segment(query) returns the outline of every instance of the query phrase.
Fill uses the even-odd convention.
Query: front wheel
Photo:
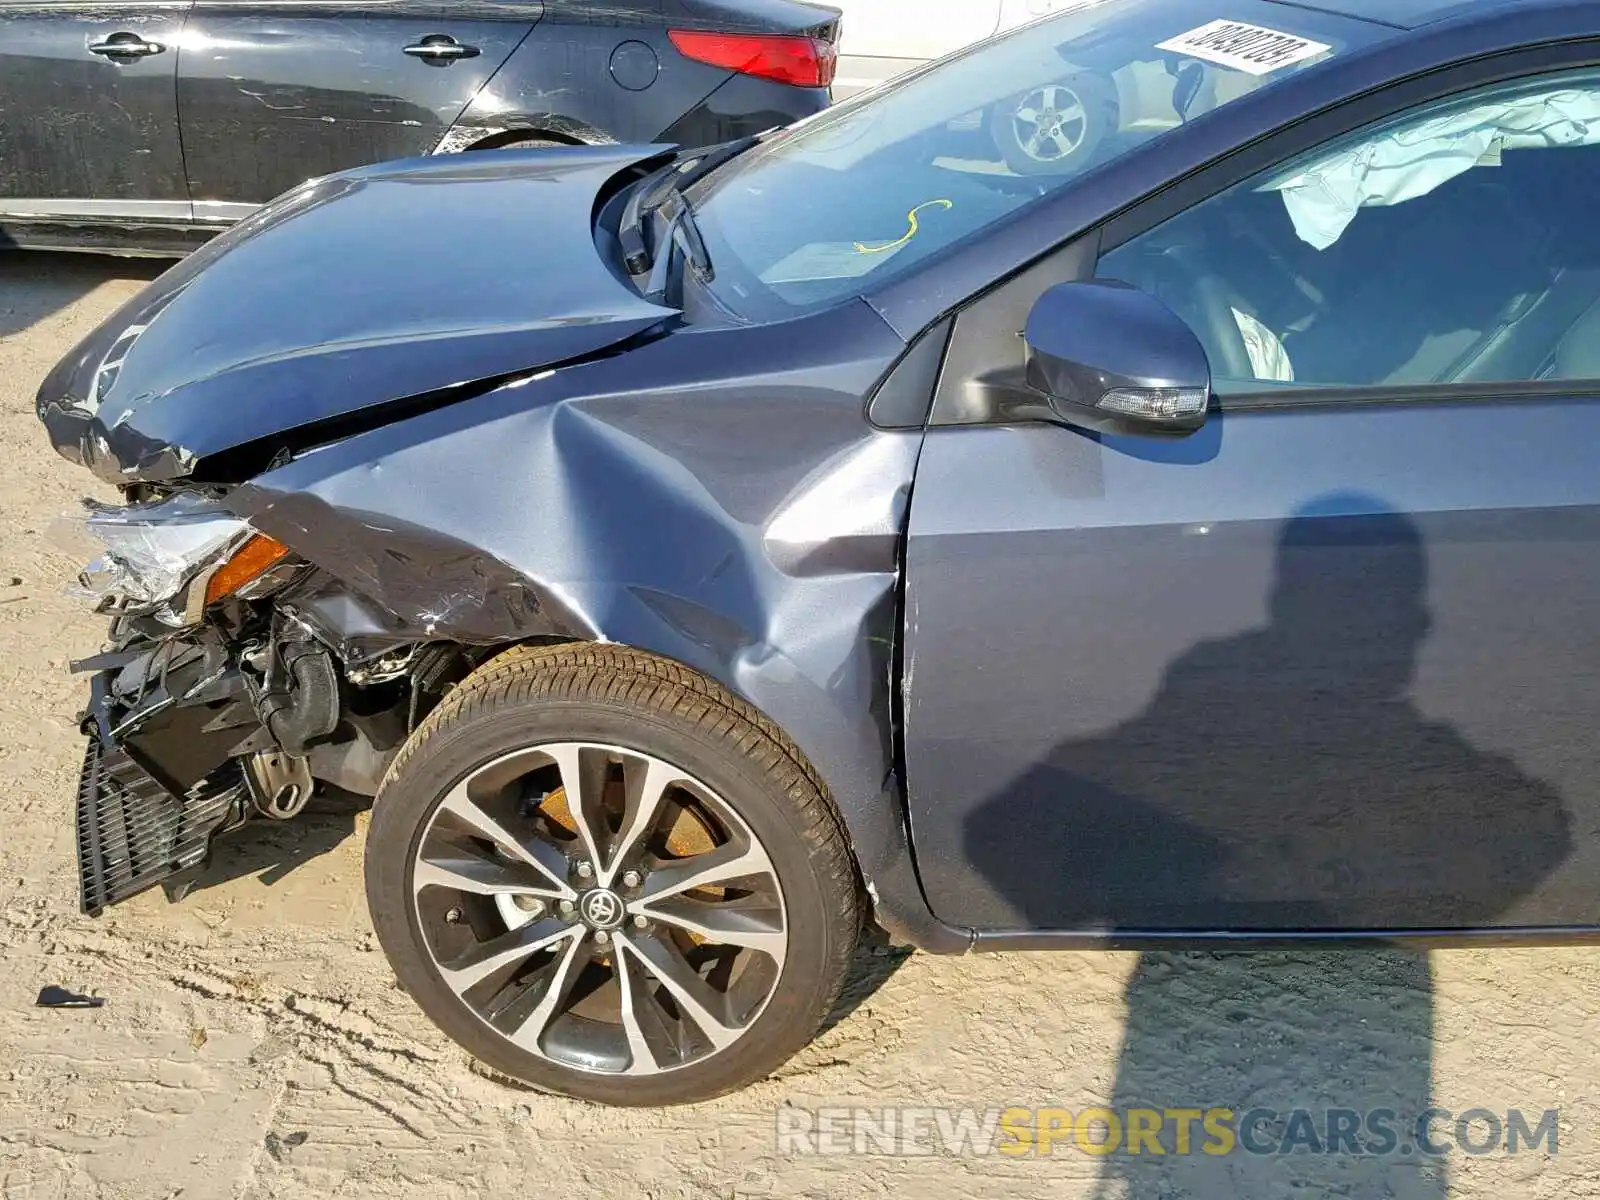
[[[770,722],[710,681],[676,664],[621,647],[585,645],[518,650],[492,661],[456,689],[412,736],[391,770],[376,803],[366,849],[367,895],[378,937],[401,983],[436,1024],[490,1069],[533,1086],[607,1104],[655,1105],[707,1100],[767,1075],[811,1039],[837,997],[859,930],[858,888],[840,821],[797,751]]]

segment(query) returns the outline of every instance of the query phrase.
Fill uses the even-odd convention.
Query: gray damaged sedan
[[[1119,0],[1048,17],[785,130],[704,150],[616,146],[392,163],[323,178],[276,200],[158,280],[76,348],[42,386],[38,410],[58,450],[122,490],[78,522],[100,549],[79,587],[113,622],[107,648],[77,666],[91,678],[78,821],[83,906],[95,913],[159,882],[181,892],[217,838],[294,817],[320,785],[377,797],[365,854],[372,920],[403,987],[450,1037],[506,1076],[603,1103],[662,1104],[706,1098],[761,1078],[808,1041],[833,1006],[865,921],[932,952],[1189,944],[1593,938],[1599,889],[1588,832],[1600,825],[1600,645],[1600,241],[1590,202],[1600,178],[1600,8],[1592,4],[1238,0],[1214,14],[1187,0]],[[984,115],[1006,110],[1034,148],[1025,171],[1001,156]],[[416,254],[449,228],[448,254]]]

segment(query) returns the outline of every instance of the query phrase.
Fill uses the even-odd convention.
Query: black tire
[[[1019,118],[1019,114],[1029,107],[1030,100],[1047,89],[1037,88],[1010,98],[990,110],[988,125],[990,136],[1007,166],[1015,173],[1028,176],[1049,175],[1078,170],[1119,127],[1120,111],[1117,89],[1109,79],[1083,71],[1049,86],[1071,96],[1081,107],[1081,123],[1075,118],[1065,132],[1074,144],[1069,153],[1059,153],[1059,147],[1052,144],[1045,150],[1031,148],[1024,134],[1030,123]]]
[[[486,146],[472,146],[467,149],[475,152],[489,150],[522,150],[571,148],[572,143],[536,134],[520,137]]]
[[[837,998],[861,928],[859,889],[841,821],[801,754],[770,721],[713,682],[675,663],[619,646],[582,644],[516,649],[488,663],[456,688],[413,734],[389,771],[377,800],[366,844],[365,875],[369,906],[380,942],[402,985],[434,1023],[492,1072],[529,1086],[606,1104],[652,1106],[701,1101],[741,1088],[769,1074],[812,1039]],[[651,1076],[612,1076],[569,1068],[522,1049],[486,1026],[442,979],[422,939],[411,889],[412,862],[431,815],[449,790],[483,765],[522,747],[566,740],[626,746],[671,762],[715,789],[763,843],[785,895],[789,944],[775,988],[761,1013],[735,1042],[707,1058]]]

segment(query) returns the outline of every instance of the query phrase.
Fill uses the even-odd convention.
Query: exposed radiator
[[[107,750],[95,737],[89,737],[76,805],[81,909],[92,916],[205,859],[212,837],[236,822],[245,795],[235,772],[222,781],[206,781],[181,798],[172,794],[120,749]]]

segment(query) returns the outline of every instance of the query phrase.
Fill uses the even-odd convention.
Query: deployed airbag
[[[1266,186],[1281,193],[1299,238],[1320,250],[1335,244],[1362,207],[1395,205],[1423,196],[1478,165],[1496,165],[1505,150],[1591,145],[1600,143],[1600,90],[1568,89],[1490,102],[1446,113],[1351,144]]]

